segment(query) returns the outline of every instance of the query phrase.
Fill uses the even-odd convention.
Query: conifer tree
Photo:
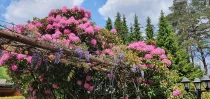
[[[128,28],[126,18],[123,14],[122,26],[122,30],[123,28],[122,33],[122,38],[124,45],[127,41],[128,37]]]
[[[122,26],[121,14],[118,12],[117,11],[116,20],[115,18],[114,26],[117,31],[117,33],[118,37],[122,39],[123,35],[122,30],[123,24]]]
[[[105,28],[108,30],[109,30],[113,29],[112,25],[112,21],[110,17],[107,18],[109,19],[107,19]]]
[[[143,38],[141,34],[142,34],[140,30],[140,25],[138,21],[138,17],[136,14],[134,17],[134,21],[133,28],[134,26],[133,31],[133,33],[131,33],[131,39],[132,41],[136,41],[143,40]]]
[[[202,75],[202,73],[200,69],[196,68],[194,68],[193,64],[188,61],[188,54],[187,54],[185,49],[181,48],[181,47],[178,42],[178,39],[175,33],[169,24],[165,17],[163,12],[161,10],[161,15],[159,19],[159,28],[157,37],[156,42],[157,46],[165,49],[167,54],[171,55],[173,57],[171,58],[172,64],[171,69],[179,71],[178,72],[180,77],[186,76],[190,78],[191,79],[197,76],[198,77]]]
[[[153,40],[154,38],[154,34],[153,27],[155,27],[151,24],[151,20],[149,16],[147,19],[147,23],[145,31],[146,31],[146,40]]]

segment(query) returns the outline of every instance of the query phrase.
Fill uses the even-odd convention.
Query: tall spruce
[[[134,20],[133,28],[134,26],[133,31],[131,34],[131,41],[136,41],[143,40],[143,38],[141,34],[142,34],[140,30],[140,25],[138,21],[138,17],[135,13]]]
[[[122,39],[124,44],[126,44],[126,43],[128,39],[128,34],[129,36],[128,32],[128,28],[126,18],[123,14],[122,26],[122,30],[123,28],[122,33]]]
[[[132,41],[133,28],[133,24],[130,24],[130,28],[129,31],[126,41],[125,45],[126,44],[130,44],[133,40]]]
[[[198,77],[202,75],[202,71],[200,69],[196,68],[194,68],[193,64],[188,61],[188,54],[187,54],[185,49],[181,48],[181,46],[179,44],[178,39],[175,33],[165,17],[163,12],[161,10],[161,14],[159,20],[159,28],[157,37],[156,42],[157,46],[165,49],[167,54],[171,55],[173,57],[171,58],[172,64],[171,69],[179,71],[178,72],[180,77],[186,76],[192,79],[197,76]]]
[[[112,21],[110,17],[107,18],[109,19],[107,19],[105,28],[108,30],[109,30],[113,29],[112,25]]]
[[[118,11],[116,17],[114,24],[114,26],[117,31],[118,38],[119,36],[122,40],[123,36],[123,28],[122,30],[123,27],[121,17],[121,15]]]
[[[155,27],[151,24],[151,20],[150,17],[147,17],[147,23],[145,31],[146,31],[146,40],[153,40],[154,38],[154,34],[153,27]]]

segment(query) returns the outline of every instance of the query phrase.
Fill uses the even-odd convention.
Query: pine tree
[[[107,22],[106,20],[106,24],[105,28],[109,30],[113,29],[112,25],[112,21],[110,17],[109,16]]]
[[[153,27],[154,27],[151,23],[151,21],[149,17],[147,19],[147,23],[145,31],[146,31],[146,40],[153,40],[154,38],[154,34]]]
[[[126,35],[128,32],[128,28],[126,18],[123,14],[123,22],[122,20],[123,26],[123,31]]]
[[[117,33],[118,37],[122,39],[123,35],[122,30],[123,24],[122,26],[121,14],[118,12],[117,11],[116,20],[115,18],[114,26],[117,31]]]
[[[122,36],[123,34],[122,38],[124,45],[127,41],[128,39],[128,28],[126,18],[123,14],[122,27],[123,31],[122,29]]]
[[[131,24],[130,29],[130,33],[133,33],[133,26]]]
[[[209,42],[210,43],[209,37],[210,39],[209,33],[210,23],[209,18],[210,14],[210,8],[209,10],[210,5],[209,5],[207,0],[191,0],[191,2],[187,2],[190,0],[174,0],[173,3],[173,5],[170,9],[172,13],[167,16],[168,20],[172,23],[172,25],[179,37],[179,41],[181,46],[185,47],[186,50],[190,57],[188,61],[191,61],[196,67],[196,60],[194,59],[198,58],[202,60],[201,61],[205,71],[205,74],[208,74],[208,61],[207,63],[208,58],[210,55],[208,49],[208,48],[210,48]],[[205,20],[209,20],[205,22],[202,21]]]
[[[190,78],[191,79],[197,76],[198,77],[202,75],[202,73],[200,69],[194,67],[192,63],[189,63],[188,58],[189,58],[187,52],[186,54],[186,50],[182,48],[181,47],[178,42],[178,39],[175,33],[169,24],[165,17],[163,12],[161,10],[161,15],[159,19],[159,28],[157,37],[156,42],[157,46],[165,49],[167,54],[171,55],[173,57],[171,58],[172,64],[171,69],[179,71],[178,72],[180,77],[186,76]]]
[[[143,38],[141,34],[142,34],[140,30],[140,25],[138,21],[138,17],[136,14],[134,17],[134,22],[133,27],[134,25],[133,32],[132,34],[131,32],[131,39],[132,41],[136,41],[143,40]]]

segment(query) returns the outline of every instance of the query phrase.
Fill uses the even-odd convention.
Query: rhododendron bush
[[[76,99],[99,98],[104,97],[108,99],[112,97],[125,99],[130,98],[132,99],[138,97],[146,98],[164,94],[164,92],[152,92],[151,89],[161,89],[162,81],[166,80],[166,76],[170,73],[168,69],[172,62],[167,57],[165,50],[155,46],[155,43],[147,44],[141,41],[132,42],[130,45],[121,45],[117,36],[117,31],[114,29],[110,31],[103,29],[89,21],[91,17],[91,13],[81,8],[75,7],[71,9],[64,7],[61,9],[53,10],[43,19],[34,18],[34,20],[24,24],[18,25],[14,27],[8,27],[6,31],[11,31],[20,36],[14,36],[18,39],[18,37],[27,37],[23,39],[33,39],[34,43],[30,43],[19,40],[10,40],[13,42],[6,42],[1,46],[0,65],[7,67],[10,75],[13,79],[16,89],[21,91],[26,97],[33,98],[57,98]],[[39,47],[42,44],[46,44],[46,46]],[[55,51],[56,47],[60,50]]]

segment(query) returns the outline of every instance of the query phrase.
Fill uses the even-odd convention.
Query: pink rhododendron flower
[[[171,61],[167,59],[164,59],[160,62],[166,63],[169,67],[171,65]]]
[[[75,7],[71,9],[74,11],[75,11],[79,10],[78,6],[73,6]]]
[[[18,54],[17,57],[18,60],[21,60],[25,58],[27,56],[23,54]]]
[[[49,30],[53,29],[53,26],[50,24],[48,24],[46,29]]]
[[[151,54],[158,55],[165,54],[165,50],[164,50],[160,48],[158,48],[154,49],[152,52],[151,50]]]
[[[6,61],[12,56],[8,53],[4,53],[1,58],[2,61]]]
[[[56,28],[57,29],[58,29],[62,26],[58,23],[55,23],[55,21],[52,26]]]
[[[100,56],[104,57],[105,55],[103,52]]]
[[[111,32],[115,34],[117,33],[116,29],[112,29]]]
[[[150,64],[149,63],[148,68],[153,69],[154,68],[154,64]]]
[[[58,12],[54,9],[52,9],[49,13],[48,15],[50,16],[57,13]]]
[[[51,94],[51,91],[49,90],[44,90],[45,94]]]
[[[4,63],[4,62],[1,58],[0,60],[0,65],[1,67]]]
[[[86,76],[86,80],[89,81],[91,80],[91,76]]]
[[[41,37],[43,40],[51,41],[52,40],[52,36],[50,34],[46,34]]]
[[[88,89],[90,86],[88,83],[85,83],[84,86],[84,88]]]
[[[59,39],[60,38],[60,34],[58,33],[54,33],[56,34],[52,34],[52,38],[55,39]]]
[[[153,57],[151,54],[147,54],[143,57],[146,59],[152,59]]]
[[[128,96],[123,96],[122,99],[128,99]]]
[[[31,63],[32,56],[28,56],[27,58],[27,62],[30,63]]]
[[[38,22],[34,25],[37,27],[42,27],[43,25],[39,22]]]
[[[87,22],[88,20],[88,18],[84,17],[82,20],[82,21]]]
[[[150,85],[154,82],[152,80],[148,80],[148,82]]]
[[[19,68],[18,67],[17,65],[12,65],[12,70],[15,71]]]
[[[141,64],[137,65],[137,69],[138,67],[138,66],[142,69],[146,69],[147,68],[146,64]]]
[[[173,91],[173,96],[176,97],[180,95],[181,93],[181,91],[180,90],[177,90]]]
[[[136,80],[138,84],[141,84],[143,80],[141,79],[143,78],[137,78]]]
[[[102,46],[101,46],[103,49],[106,43],[105,41],[102,41]]]
[[[166,59],[166,55],[164,54],[163,54],[159,56],[161,60],[162,59]]]
[[[85,29],[85,31],[86,33],[94,35],[94,30],[92,26],[91,26]]]
[[[29,70],[23,70],[23,73],[29,73]]]
[[[35,95],[37,91],[38,90],[33,90],[32,94],[33,94],[34,97]]]
[[[79,85],[83,84],[82,83],[82,81],[78,80],[77,83]]]
[[[29,89],[32,93],[33,90],[33,86],[32,88],[30,84],[29,87]]]
[[[55,90],[56,88],[57,90],[58,86],[57,84],[53,84],[52,86]]]
[[[94,52],[96,53],[94,54],[100,55],[100,51],[98,50]]]
[[[155,47],[151,45],[148,45],[145,47],[146,51],[152,51],[156,48]]]
[[[61,9],[62,13],[66,13],[68,8],[65,6]]]
[[[47,21],[50,22],[54,22],[55,18],[51,16],[47,18]]]
[[[113,74],[109,74],[111,73],[107,74],[107,76],[109,79],[114,78],[115,78],[115,75]]]
[[[67,29],[65,29],[64,32],[64,34],[70,34],[71,31]]]
[[[79,10],[81,11],[79,12],[85,12],[84,8],[81,7]]]
[[[92,39],[91,42],[91,44],[96,45],[97,43],[98,42],[94,39]]]
[[[96,31],[100,31],[102,29],[98,26],[94,26],[96,27],[94,28]]]
[[[14,52],[11,52],[11,56],[15,56],[19,53]]]
[[[91,85],[88,89],[89,91],[93,91],[94,87],[92,86]]]
[[[31,23],[30,23],[28,24],[27,25],[27,30],[30,30],[28,31],[33,30],[37,27],[33,24]]]
[[[84,30],[86,29],[86,25],[85,24],[81,24],[77,26],[79,27],[77,28]]]
[[[86,68],[84,68],[84,73],[88,73],[89,70]]]
[[[154,41],[151,42],[152,45],[156,45],[156,42]]]
[[[113,56],[115,53],[110,49],[105,49],[105,53],[110,54],[108,55]]]

